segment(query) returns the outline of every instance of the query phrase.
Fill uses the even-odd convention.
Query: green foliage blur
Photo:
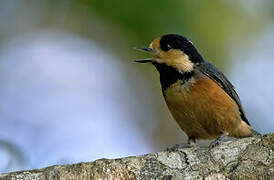
[[[146,45],[152,40],[158,36],[168,33],[176,33],[181,34],[189,38],[196,46],[205,58],[221,66],[225,65],[227,49],[230,42],[240,46],[244,44],[245,39],[251,36],[255,33],[261,30],[265,22],[242,8],[237,1],[226,1],[214,0],[208,1],[186,0],[174,0],[170,1],[160,0],[152,0],[148,1],[142,0],[135,1],[119,0],[112,1],[104,0],[79,0],[80,5],[87,6],[89,11],[95,14],[119,30],[122,34],[123,38],[126,38],[132,46],[142,45]]]

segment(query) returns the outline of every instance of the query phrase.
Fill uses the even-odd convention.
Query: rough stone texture
[[[208,180],[223,179],[274,179],[274,134],[269,134],[259,137],[254,137],[225,142],[214,148],[210,149],[204,147],[200,147],[180,149],[174,152],[168,152],[168,151],[153,153],[141,156],[118,159],[113,160],[107,159],[100,159],[93,162],[68,165],[60,165],[48,167],[41,169],[8,173],[0,175],[0,179],[6,180],[21,179],[31,180],[54,179],[62,179],[66,180],[73,179],[77,180],[88,179],[113,180],[117,179],[128,180],[142,179],[146,180],[155,179],[168,180],[191,179],[204,179]]]

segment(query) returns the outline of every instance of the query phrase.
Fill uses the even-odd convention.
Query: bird
[[[209,147],[214,147],[220,143],[224,137],[229,137],[240,138],[249,137],[257,133],[251,126],[248,120],[238,95],[234,87],[228,79],[216,66],[209,62],[205,61],[191,41],[185,37],[177,34],[165,34],[153,40],[148,47],[140,48],[135,49],[150,53],[154,57],[147,59],[135,60],[139,63],[150,63],[156,68],[159,73],[161,86],[163,95],[168,108],[173,117],[177,122],[180,127],[188,137],[187,146],[190,145],[191,147],[196,144],[197,140],[214,140]]]

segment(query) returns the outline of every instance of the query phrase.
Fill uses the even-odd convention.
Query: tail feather
[[[252,127],[245,122],[243,121],[241,121],[241,122],[237,129],[235,129],[234,133],[235,133],[234,137],[242,138],[246,137],[257,136],[261,136],[261,134],[260,133],[253,129],[252,128]]]
[[[241,122],[238,127],[234,130],[234,132],[232,136],[239,138],[249,137],[253,136],[253,131],[252,129],[246,122],[242,121]]]

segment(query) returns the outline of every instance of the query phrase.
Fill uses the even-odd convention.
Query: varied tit
[[[194,46],[189,40],[182,36],[174,34],[168,34],[155,39],[147,48],[136,48],[150,53],[155,57],[151,59],[139,60],[135,62],[144,63],[151,63],[155,66],[159,73],[162,90],[166,103],[172,115],[182,129],[188,136],[188,144],[192,144],[201,139],[218,139],[211,145],[215,146],[220,138],[227,136],[239,138],[252,136],[253,132],[244,111],[239,98],[233,86],[221,71],[220,71],[212,64],[205,61]]]

